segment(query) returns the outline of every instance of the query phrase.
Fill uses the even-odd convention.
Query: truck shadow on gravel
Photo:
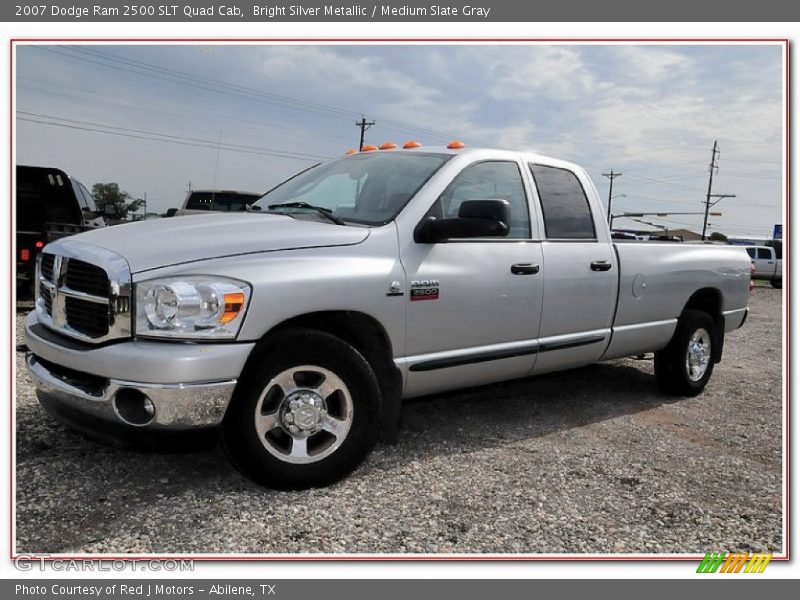
[[[651,362],[641,361],[641,367],[607,363],[457,392],[406,401],[402,414],[400,443],[386,454],[394,467],[400,462],[390,454],[396,452],[408,461],[434,453],[470,452],[532,439],[598,422],[653,409],[662,405],[678,402],[683,398],[666,395],[657,389],[654,376],[643,369]]]
[[[432,456],[489,449],[651,409],[681,399],[662,394],[656,389],[653,375],[636,367],[616,364],[601,364],[579,369],[407,401],[403,406],[400,442],[393,446],[383,446],[384,451],[372,455],[351,477],[368,477],[373,470],[390,471],[414,460],[423,460]],[[48,415],[40,415],[47,421],[29,430],[26,424],[37,417],[23,414],[32,408],[39,413],[41,406],[18,409],[18,470],[45,458],[49,463],[56,452],[61,466],[58,475],[59,487],[76,488],[89,486],[82,465],[90,461],[92,476],[101,478],[105,485],[138,488],[137,495],[151,495],[154,487],[173,496],[185,490],[199,489],[207,484],[228,490],[256,486],[238,476],[226,459],[214,436],[187,437],[162,444],[152,442],[138,447],[122,447],[88,438],[65,428]],[[74,476],[75,482],[63,481]],[[163,484],[154,486],[154,480]]]
[[[237,474],[218,445],[187,445],[179,452],[122,450],[106,443],[98,443],[68,429],[44,413],[39,404],[28,401],[17,408],[17,533],[19,546],[27,551],[63,552],[101,542],[125,527],[142,527],[129,521],[148,518],[155,505],[166,512],[188,503],[196,508],[191,521],[201,524],[218,499],[232,497],[281,503],[309,497],[309,492],[284,492],[265,489]],[[404,405],[400,443],[394,446],[380,446],[354,474],[329,489],[311,492],[316,497],[335,496],[344,490],[393,476],[410,463],[507,446],[566,430],[651,409],[680,400],[658,393],[651,373],[618,362],[410,401]]]

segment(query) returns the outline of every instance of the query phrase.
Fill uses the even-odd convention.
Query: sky
[[[712,193],[737,195],[722,199],[712,210],[724,213],[709,219],[709,230],[741,237],[770,237],[775,223],[782,223],[782,47],[775,44],[653,45],[474,44],[470,45],[306,45],[175,45],[16,45],[16,164],[60,167],[90,188],[95,183],[116,182],[134,197],[147,196],[149,212],[180,206],[189,187],[264,191],[301,169],[358,146],[360,116],[376,122],[366,133],[366,143],[419,141],[426,147],[442,146],[456,138],[472,146],[529,150],[575,162],[587,169],[605,203],[608,195],[608,170],[624,173],[613,181],[613,212],[703,212],[712,146],[717,139],[720,150]],[[640,219],[658,227],[702,230],[702,215],[673,215]],[[614,226],[643,226],[622,218]]]

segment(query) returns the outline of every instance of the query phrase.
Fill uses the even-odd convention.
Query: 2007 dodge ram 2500
[[[74,426],[97,432],[113,429],[167,431],[220,427],[225,448],[236,468],[265,485],[293,488],[326,485],[350,473],[380,437],[397,439],[401,399],[565,369],[655,351],[656,382],[667,392],[692,396],[702,391],[722,353],[724,333],[742,326],[747,314],[750,260],[742,248],[672,243],[612,243],[597,192],[585,171],[573,164],[533,154],[463,147],[450,149],[401,148],[359,152],[310,168],[265,193],[256,212],[173,218],[94,231],[48,244],[38,266],[36,310],[26,319],[27,364],[42,405]]]

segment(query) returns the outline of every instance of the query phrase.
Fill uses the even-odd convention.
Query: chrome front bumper
[[[184,430],[213,427],[221,422],[231,398],[238,379],[255,344],[194,344],[140,341],[132,340],[99,347],[78,347],[59,339],[43,328],[32,313],[25,321],[25,337],[29,352],[26,358],[27,369],[38,391],[40,401],[46,408],[60,416],[69,414],[69,420],[75,422],[85,419],[96,426],[105,423],[140,429],[167,430]],[[153,415],[146,423],[137,423],[125,418],[118,408],[120,392],[128,396],[145,397],[152,403]]]
[[[236,384],[236,380],[208,383],[186,384],[146,384],[112,379],[106,380],[102,387],[82,386],[73,382],[73,378],[50,370],[32,354],[28,353],[26,357],[28,371],[44,405],[67,409],[84,414],[88,417],[123,425],[161,429],[183,430],[216,426],[221,422]],[[148,399],[154,408],[153,418],[145,423],[135,423],[125,418],[118,409],[116,401],[121,390],[135,390]]]

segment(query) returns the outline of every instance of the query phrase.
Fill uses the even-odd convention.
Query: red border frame
[[[785,100],[785,153],[784,242],[788,240],[791,226],[789,202],[790,184],[790,101],[791,91],[789,38],[517,38],[234,38],[9,38],[9,290],[13,290],[15,277],[14,262],[13,183],[14,133],[14,45],[19,42],[126,42],[141,43],[164,42],[263,42],[276,43],[385,42],[389,43],[410,42],[467,42],[476,44],[516,42],[540,43],[612,43],[616,42],[637,43],[716,43],[735,42],[744,44],[766,42],[783,43],[786,93]],[[573,556],[549,555],[507,555],[497,554],[475,555],[350,555],[209,555],[65,555],[50,555],[45,560],[177,560],[212,561],[498,561],[697,561],[703,559],[702,555],[671,556],[667,555],[597,555]],[[772,558],[776,561],[790,561],[790,489],[789,485],[790,443],[790,382],[791,378],[790,341],[791,324],[790,311],[790,285],[785,285],[784,341],[786,377],[784,383],[786,417],[784,435],[785,464],[784,468],[785,512],[784,543],[785,553]],[[12,400],[9,404],[9,559],[14,560],[22,555],[14,553],[14,430],[13,426],[16,402],[13,392],[14,379],[9,376],[9,389]],[[10,307],[9,375],[14,372],[15,364],[15,311]],[[790,243],[784,243],[785,273],[790,274]]]

